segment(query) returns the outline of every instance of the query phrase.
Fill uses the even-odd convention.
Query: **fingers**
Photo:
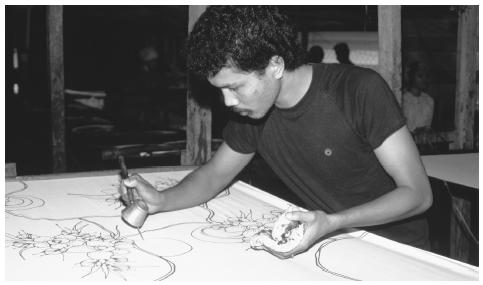
[[[142,178],[139,174],[132,174],[126,179],[121,179],[121,182],[119,188],[119,192],[121,196],[120,196],[125,205],[129,205],[130,201],[127,191],[127,188],[133,188],[137,189],[142,187],[138,187],[143,183],[147,183],[147,181]]]
[[[271,248],[266,246],[267,245],[262,245],[262,248],[266,251],[278,258],[281,259],[285,259],[292,258],[298,254],[302,252],[302,251],[293,250],[286,252],[279,252]]]
[[[127,205],[128,201],[127,190],[121,179],[121,182],[119,186],[118,191],[120,195],[120,197],[123,203]]]
[[[285,214],[285,217],[290,220],[304,222],[310,222],[313,220],[312,216],[310,212],[294,211],[293,212],[289,212]]]
[[[284,259],[288,258],[284,253],[276,251],[271,248],[266,246],[267,245],[262,245],[262,249],[266,251],[271,254],[280,259]]]
[[[126,179],[123,182],[125,186],[129,187],[143,190],[148,187],[152,188],[151,184],[138,174],[136,173],[135,173],[131,175]]]
[[[285,214],[285,217],[290,220],[299,221],[306,224],[314,222],[316,219],[316,213],[312,211],[292,211],[294,212],[289,212]]]
[[[280,251],[270,246],[270,244],[264,243],[262,243],[258,248],[264,250],[277,257],[278,258],[282,259],[293,258],[294,256],[307,250],[307,247],[300,244],[296,246],[292,249],[287,251]]]
[[[123,180],[121,189],[126,188],[132,188],[133,200],[137,201],[141,201],[146,204],[150,213],[154,213],[159,211],[159,207],[162,202],[162,194],[153,186],[147,181],[138,174],[131,174],[128,178]],[[128,200],[126,194],[123,198],[124,200]]]
[[[138,183],[146,185],[150,185],[151,184],[140,175],[138,173],[134,173],[129,176],[129,180],[134,180]]]

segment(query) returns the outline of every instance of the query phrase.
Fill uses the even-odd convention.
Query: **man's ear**
[[[283,77],[284,69],[285,69],[284,65],[284,61],[282,57],[275,55],[277,56],[272,56],[269,63],[269,67],[271,68],[275,78],[278,79],[279,79]]]

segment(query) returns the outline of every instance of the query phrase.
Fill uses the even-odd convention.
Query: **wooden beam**
[[[394,93],[399,104],[401,104],[402,73],[401,62],[401,6],[393,5],[380,5],[378,8],[378,32],[379,54],[379,63],[378,70],[381,75],[386,81]]]
[[[64,70],[63,47],[63,6],[47,6],[46,19],[47,17],[47,56],[48,78],[49,91],[51,100],[51,123],[52,163],[52,169],[54,173],[58,172],[62,172],[66,170],[65,128],[65,111],[64,88]]]
[[[457,75],[456,80],[455,113],[455,124],[456,138],[452,147],[455,149],[473,149],[473,133],[474,117],[476,105],[476,96],[477,92],[476,87],[476,73],[478,69],[478,6],[463,6],[459,11],[457,43],[456,66],[456,71]]]
[[[17,175],[16,167],[16,163],[5,163],[5,178],[7,178],[16,177]]]
[[[301,44],[303,49],[307,51],[308,49],[308,34],[309,34],[307,30],[302,30],[301,33]]]
[[[454,195],[451,195],[451,204],[450,227],[450,257],[457,260],[467,263],[471,262],[470,261],[471,239],[465,232],[462,228],[461,221],[460,223],[456,217],[458,211],[461,215],[461,218],[469,225],[471,225],[471,202],[464,198],[458,197]]]
[[[187,107],[186,146],[186,151],[182,152],[181,161],[181,165],[200,165],[208,161],[211,155],[211,126],[212,118],[211,109],[209,106],[201,105],[195,98],[196,92],[201,92],[201,91],[194,77],[188,74]],[[189,5],[189,16],[188,31],[190,32],[198,18],[205,10],[207,6],[205,5]]]
[[[6,182],[22,180],[22,181],[43,180],[62,179],[67,178],[90,177],[94,177],[114,175],[119,175],[119,170],[118,169],[114,170],[102,170],[79,172],[69,172],[57,174],[45,174],[29,176],[7,177],[5,179]],[[194,166],[163,166],[139,168],[129,168],[130,173],[151,173],[160,172],[183,171],[191,171],[197,168]]]

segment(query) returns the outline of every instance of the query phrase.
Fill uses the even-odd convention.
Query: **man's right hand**
[[[158,191],[147,181],[138,174],[131,174],[128,179],[121,180],[119,191],[124,202],[128,201],[127,191],[127,187],[133,188],[134,195],[134,199],[142,199],[145,204],[147,205],[149,214],[153,214],[161,211],[161,207],[163,203],[163,197],[162,193]]]

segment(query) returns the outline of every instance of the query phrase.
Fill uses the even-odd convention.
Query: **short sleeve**
[[[358,130],[369,143],[373,149],[378,147],[392,134],[406,124],[406,120],[398,103],[393,93],[383,78],[377,72],[371,71],[363,75],[363,80],[359,81],[359,86],[355,100],[357,101],[356,115],[356,126]]]
[[[256,152],[257,148],[257,144],[259,135],[260,126],[256,124],[250,122],[250,120],[230,120],[226,125],[223,130],[223,136],[224,140],[232,150],[245,154]]]

